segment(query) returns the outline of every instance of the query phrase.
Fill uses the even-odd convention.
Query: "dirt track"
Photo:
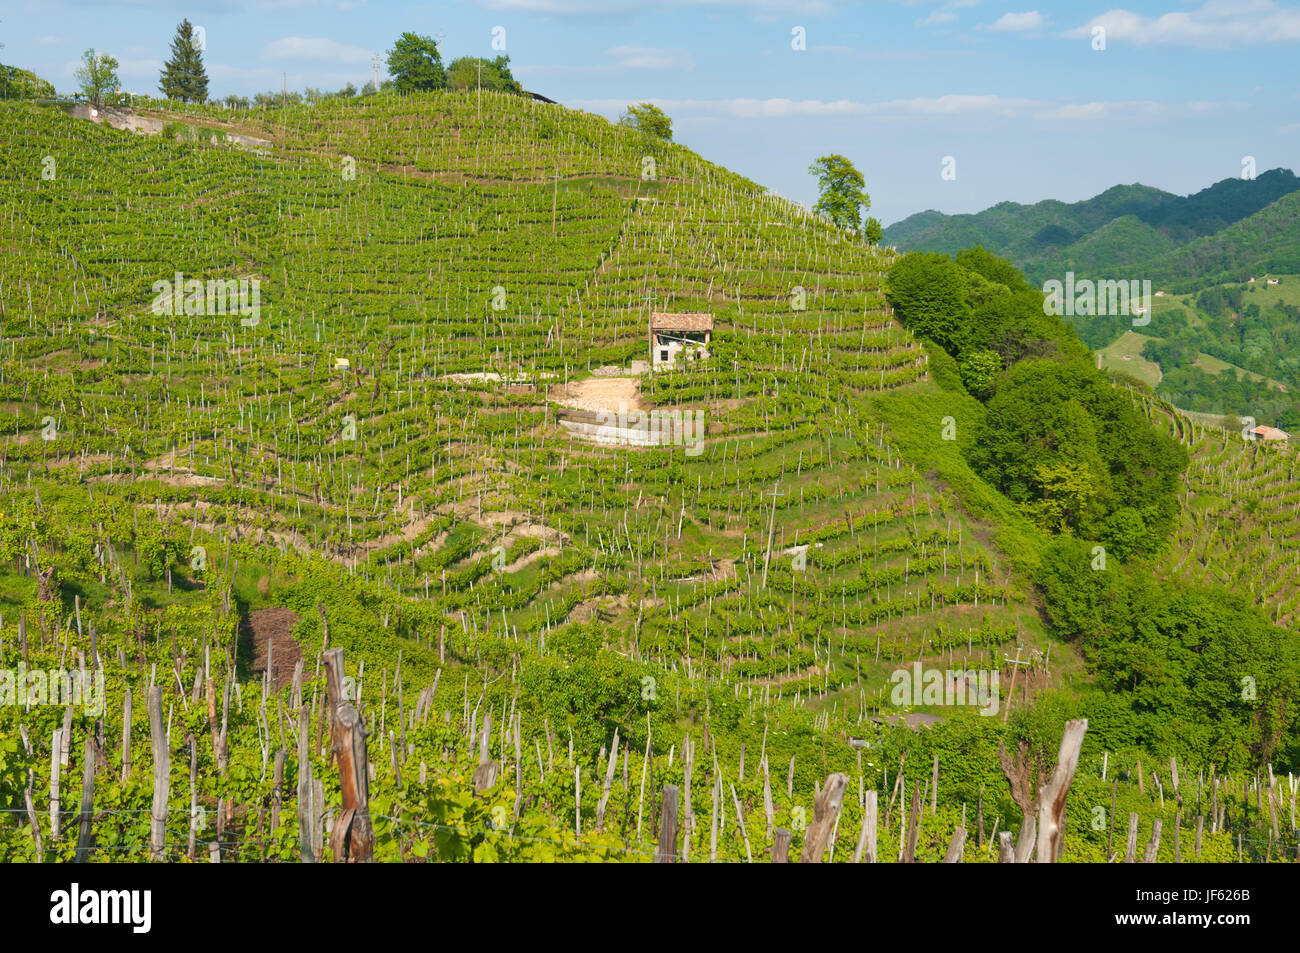
[[[608,410],[617,413],[648,409],[650,405],[640,397],[640,379],[627,377],[595,378],[558,385],[551,389],[549,399],[561,405],[581,410],[594,411]]]

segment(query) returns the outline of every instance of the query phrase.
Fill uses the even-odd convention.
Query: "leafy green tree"
[[[966,352],[959,363],[959,367],[962,383],[972,395],[982,400],[987,398],[992,392],[994,379],[1003,369],[1002,359],[998,353],[987,349],[974,349]]]
[[[1041,464],[1033,471],[1039,502],[1030,510],[1040,523],[1054,533],[1066,532],[1083,523],[1099,493],[1096,470],[1083,461],[1067,461]]]
[[[820,196],[813,210],[824,215],[837,226],[857,232],[861,229],[862,213],[870,208],[870,198],[864,190],[865,182],[863,175],[845,156],[832,154],[817,159],[809,168],[810,173],[817,177]]]
[[[101,105],[104,94],[114,90],[121,84],[117,74],[119,62],[109,54],[99,54],[92,48],[83,52],[82,65],[74,74],[80,86],[82,92],[93,106],[97,108]]]
[[[1122,626],[1096,652],[1096,674],[1103,688],[1126,695],[1133,710],[1146,721],[1146,740],[1153,750],[1183,753],[1193,751],[1227,769],[1262,766],[1296,744],[1295,706],[1300,689],[1300,651],[1285,629],[1270,624],[1265,616],[1238,594],[1204,587],[1155,589],[1148,580],[1150,596],[1132,616],[1132,625]]]
[[[1100,564],[1090,542],[1063,536],[1048,546],[1033,579],[1043,599],[1044,613],[1053,633],[1066,640],[1080,642],[1087,650],[1107,641],[1129,624],[1131,600],[1126,583],[1127,576],[1117,559]]]
[[[864,225],[863,231],[865,239],[869,245],[875,246],[879,244],[883,238],[883,228],[879,220],[873,217],[868,217]]]
[[[934,253],[911,253],[900,258],[888,272],[887,283],[889,300],[902,323],[919,336],[930,339],[955,356],[964,349],[970,337],[969,314],[965,299],[965,280],[962,270],[945,255]]]
[[[1300,431],[1300,405],[1291,405],[1282,411],[1277,418],[1277,425],[1279,428],[1289,432],[1295,432]]]
[[[1011,262],[996,255],[980,246],[975,246],[958,252],[954,259],[958,264],[969,271],[977,273],[989,281],[1002,285],[1010,291],[1033,291],[1032,287]]]
[[[1017,364],[1000,379],[968,455],[973,468],[1050,530],[1098,539],[1122,558],[1156,549],[1170,530],[1178,511],[1179,477],[1187,462],[1187,453],[1169,434],[1153,429],[1126,394],[1113,388],[1101,373],[1085,365],[1038,359]]]
[[[649,102],[643,102],[636,105],[629,105],[620,120],[619,124],[667,141],[672,141],[672,120],[660,108]]]
[[[454,60],[448,65],[446,82],[449,89],[466,90],[484,89],[515,94],[522,94],[522,86],[513,76],[509,67],[509,56],[501,55],[493,59],[470,57],[460,57]]]
[[[208,79],[202,60],[202,51],[199,47],[193,28],[187,18],[178,25],[176,34],[171,43],[171,58],[165,63],[161,73],[159,88],[166,97],[186,103],[203,103],[207,101]]]
[[[404,94],[442,89],[446,86],[446,76],[437,44],[434,38],[404,31],[387,54],[387,71],[394,77],[393,88],[399,93]]]
[[[37,99],[54,97],[55,93],[53,85],[37,76],[34,72],[0,64],[0,99]]]

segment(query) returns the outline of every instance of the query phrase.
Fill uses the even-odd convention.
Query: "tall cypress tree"
[[[190,22],[185,18],[178,27],[176,35],[171,44],[171,59],[165,63],[160,80],[160,89],[169,99],[179,99],[183,102],[204,103],[207,98],[208,79],[202,61],[202,52],[199,48]]]

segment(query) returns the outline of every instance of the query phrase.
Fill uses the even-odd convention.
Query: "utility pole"
[[[1004,654],[1004,661],[1013,665],[1011,682],[1008,693],[1007,701],[1004,707],[1003,722],[1006,723],[1012,701],[1017,674],[1021,665],[1030,665],[1029,659],[1021,660],[1021,647],[1018,643],[1017,648],[1017,654],[1015,659],[1008,658]]]
[[[379,60],[378,54],[375,54],[373,58],[374,76],[374,89],[377,94],[379,91],[379,80],[378,76]]]
[[[769,532],[763,572],[762,588],[766,588],[767,583],[768,569],[772,552],[774,533],[774,520],[776,500],[778,496],[785,495],[779,492],[777,488],[779,485],[779,479],[770,492],[773,500],[769,524]]]

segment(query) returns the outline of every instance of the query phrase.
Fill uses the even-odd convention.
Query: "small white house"
[[[350,367],[350,361],[346,358],[336,358],[334,364],[334,369],[347,371]]]
[[[651,364],[654,370],[669,369],[676,367],[679,356],[685,362],[708,359],[713,325],[712,315],[708,313],[674,313],[654,312],[651,316],[649,330],[649,341]]]

